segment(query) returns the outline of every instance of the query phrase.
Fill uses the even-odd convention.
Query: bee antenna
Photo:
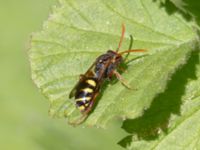
[[[129,49],[132,49],[133,40],[133,36],[131,34],[130,37],[130,42]]]
[[[128,50],[131,50],[132,48],[133,41],[133,37],[134,36],[130,35],[130,44]],[[130,53],[131,52],[127,53],[127,54],[124,59],[124,63],[126,61]]]
[[[138,52],[146,52],[148,50],[144,49],[132,49],[130,50],[126,50],[122,52],[118,53],[121,55],[125,54],[125,53]]]
[[[148,50],[144,49],[132,49],[133,40],[133,36],[131,34],[130,37],[130,42],[129,49],[121,52],[117,54],[119,54],[122,55],[126,53],[128,54],[126,55],[124,60],[126,60],[129,54],[129,53],[134,52],[145,52]]]
[[[118,52],[121,46],[122,42],[124,38],[125,28],[125,26],[122,22],[122,31],[120,39],[118,46],[116,50],[116,52]]]

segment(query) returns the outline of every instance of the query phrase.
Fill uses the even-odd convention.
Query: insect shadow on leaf
[[[172,75],[171,79],[168,83],[165,91],[164,92],[157,95],[152,102],[150,106],[147,110],[145,110],[142,116],[135,119],[129,119],[125,120],[122,126],[122,128],[126,131],[131,134],[120,141],[119,144],[123,146],[129,145],[132,140],[132,135],[137,135],[138,139],[149,140],[153,140],[159,137],[159,131],[161,130],[166,133],[168,133],[168,125],[170,117],[172,114],[181,115],[180,109],[182,102],[182,96],[184,95],[187,83],[189,79],[191,80],[195,80],[197,79],[196,74],[196,65],[199,64],[199,50],[194,50],[189,57],[187,63],[185,64],[181,67]]]
[[[200,5],[199,1],[195,0],[179,0],[181,1],[173,0],[167,0],[163,1],[157,0],[153,0],[153,2],[159,1],[160,5],[160,7],[165,8],[165,10],[169,15],[173,15],[173,14],[178,12],[180,14],[188,21],[190,21],[194,19],[197,23],[199,26],[200,24],[200,12],[199,14]]]

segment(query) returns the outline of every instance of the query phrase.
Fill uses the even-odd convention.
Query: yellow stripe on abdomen
[[[93,91],[93,89],[89,88],[84,88],[86,89],[81,89],[81,91],[84,91],[86,93],[92,93]]]
[[[86,80],[86,82],[87,83],[92,86],[95,87],[96,87],[96,82],[94,80],[90,79]]]
[[[88,101],[92,98],[90,97],[81,97],[83,98],[74,99],[77,101],[84,101],[82,102]]]
[[[85,110],[85,106],[83,104],[82,106],[78,106],[78,109],[81,111]]]

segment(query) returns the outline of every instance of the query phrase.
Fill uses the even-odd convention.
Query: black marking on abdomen
[[[75,92],[75,97],[76,105],[80,110],[84,112],[88,107],[92,101],[93,96],[94,96],[97,85],[97,81],[93,78],[88,78],[83,81],[82,82],[78,88],[76,94]]]
[[[75,97],[75,99],[77,99],[85,97],[90,97],[94,94],[93,93],[89,93],[84,91],[81,91],[77,92],[77,93]]]

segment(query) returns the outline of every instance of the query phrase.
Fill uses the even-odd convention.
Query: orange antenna
[[[134,49],[130,50],[126,50],[118,54],[123,55],[124,53],[137,52],[146,52],[148,50],[142,49]]]
[[[116,52],[118,52],[121,46],[122,42],[124,38],[125,29],[125,25],[123,23],[122,25],[122,31],[120,39],[118,46],[118,49],[117,47]]]

